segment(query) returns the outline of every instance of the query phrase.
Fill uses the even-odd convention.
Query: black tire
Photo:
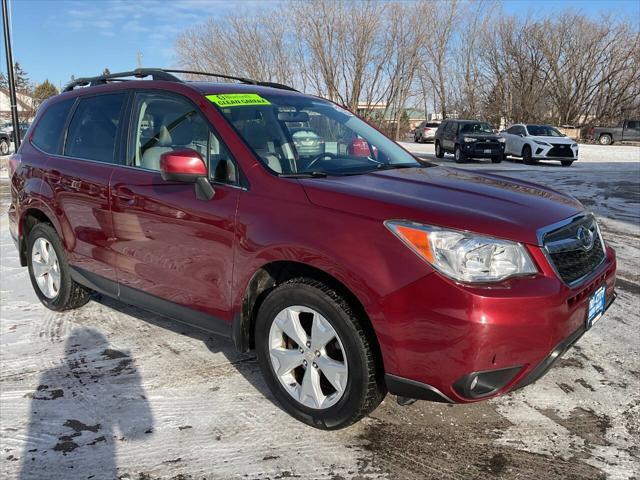
[[[414,136],[414,143],[420,143],[419,140],[419,139],[415,134]]]
[[[33,227],[29,234],[27,241],[27,256],[28,268],[31,282],[36,294],[45,307],[55,311],[63,311],[78,308],[86,304],[90,298],[91,291],[80,285],[71,278],[71,274],[67,258],[66,252],[58,235],[53,227],[46,223],[39,223]],[[41,237],[47,240],[54,250],[58,260],[60,275],[60,286],[57,294],[54,298],[49,298],[43,294],[38,285],[33,272],[33,266],[32,251],[35,241]]]
[[[10,145],[8,140],[4,138],[0,139],[0,155],[6,155],[9,153]]]
[[[613,143],[613,139],[611,135],[609,134],[601,134],[598,140],[599,144],[604,145],[610,145]]]
[[[374,410],[386,395],[386,387],[383,380],[383,373],[377,357],[377,346],[347,301],[332,289],[321,282],[306,278],[295,278],[285,282],[268,294],[258,312],[255,328],[255,338],[256,352],[263,375],[268,386],[283,408],[296,419],[316,428],[328,430],[344,428],[356,422]],[[347,384],[341,398],[333,405],[324,409],[314,409],[306,406],[294,399],[283,387],[273,369],[269,352],[269,332],[276,315],[284,309],[294,305],[299,305],[314,309],[325,317],[337,333],[344,347],[348,368]]]
[[[532,157],[532,153],[531,148],[528,144],[523,147],[522,153],[523,163],[527,165],[532,165],[536,163],[534,159]]]
[[[565,167],[570,167],[573,163],[573,161],[571,160],[562,160],[561,163],[562,166]]]
[[[503,162],[502,161],[502,155],[498,156],[495,156],[491,158],[491,162],[495,164]]]
[[[462,151],[459,145],[455,145],[454,150],[454,159],[455,163],[464,163],[466,159],[465,155]]]
[[[435,154],[437,158],[443,158],[444,156],[444,151],[439,141],[436,140],[435,143]]]

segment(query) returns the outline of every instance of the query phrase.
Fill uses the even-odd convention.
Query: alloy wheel
[[[40,290],[47,298],[52,299],[58,295],[60,288],[60,282],[61,278],[59,261],[53,247],[49,241],[42,237],[38,237],[33,244],[31,255],[32,263],[33,275]]]
[[[315,409],[326,409],[337,403],[343,395],[347,386],[348,372],[347,360],[342,343],[336,331],[324,316],[310,308],[302,306],[290,306],[279,312],[271,325],[269,333],[269,354],[273,371],[283,387],[296,401],[307,407]]]

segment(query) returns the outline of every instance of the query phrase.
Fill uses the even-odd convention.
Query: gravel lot
[[[110,299],[98,298],[77,311],[58,315],[41,307],[31,287],[26,270],[20,267],[4,213],[0,218],[1,281],[0,292],[0,477],[11,479],[268,479],[294,478],[343,479],[433,479],[514,478],[630,479],[640,477],[640,243],[640,147],[581,146],[581,160],[568,169],[555,164],[528,166],[508,161],[498,165],[476,162],[461,166],[540,182],[573,194],[598,215],[607,241],[617,249],[619,262],[618,299],[606,315],[541,381],[513,394],[475,405],[453,406],[421,402],[402,408],[389,396],[372,415],[351,428],[336,432],[321,432],[294,421],[275,404],[262,379],[253,355],[238,355],[227,341],[185,329],[157,316]],[[434,159],[432,145],[403,144],[426,159]],[[8,181],[0,180],[0,205],[3,213],[9,204]],[[449,155],[437,163],[454,164]]]

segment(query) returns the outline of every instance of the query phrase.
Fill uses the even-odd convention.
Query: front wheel
[[[502,159],[503,159],[503,155],[499,155],[501,156],[495,156],[491,158],[491,162],[495,164],[500,163],[501,163]]]
[[[444,156],[444,151],[439,141],[435,141],[435,154],[437,158],[443,158]]]
[[[9,147],[10,149],[9,142],[7,139],[3,138],[4,139],[0,139],[0,155],[7,155],[9,152]]]
[[[563,167],[570,167],[573,163],[573,161],[567,160],[564,160],[560,162]]]
[[[30,279],[36,294],[42,303],[48,308],[55,311],[62,311],[77,308],[87,303],[90,298],[90,291],[75,282],[72,278],[65,250],[59,237],[51,225],[44,223],[39,223],[33,227],[28,236],[27,257]]]
[[[524,145],[522,153],[523,163],[527,165],[531,165],[535,163],[535,161],[532,157],[532,153],[531,148],[529,145]]]
[[[454,157],[455,163],[462,163],[465,161],[466,157],[462,151],[459,145],[455,145],[454,153]]]
[[[259,310],[255,328],[256,351],[260,366],[268,386],[281,405],[295,418],[311,426],[322,429],[339,429],[352,424],[375,409],[382,400],[386,392],[381,369],[378,365],[375,343],[363,326],[362,322],[344,299],[332,289],[320,282],[305,278],[291,279],[276,288],[267,296]]]

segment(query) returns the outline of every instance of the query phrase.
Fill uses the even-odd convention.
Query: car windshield
[[[461,129],[461,133],[493,133],[493,129],[491,127],[488,123],[480,122],[474,123],[468,123],[462,124]]]
[[[556,129],[550,126],[544,125],[527,125],[527,128],[529,135],[536,136],[541,136],[560,137],[565,136]]]
[[[277,174],[286,175],[324,174],[331,175],[359,174],[384,169],[422,166],[413,156],[372,127],[348,111],[322,99],[297,95],[226,94],[206,96],[217,107],[266,166]]]

